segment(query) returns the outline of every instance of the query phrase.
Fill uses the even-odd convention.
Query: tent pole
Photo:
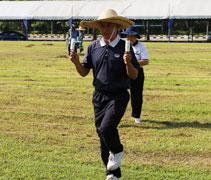
[[[169,19],[168,24],[168,36],[169,38],[168,42],[170,42],[171,28],[171,27],[173,23],[173,19]]]
[[[207,37],[208,36],[209,30],[209,21],[207,21],[206,32]]]
[[[186,22],[187,31],[188,39],[188,43],[189,41],[190,29],[189,23],[190,25],[189,20],[184,21]]]
[[[63,26],[64,38],[65,39],[66,39],[66,35],[65,26],[65,21],[62,21]]]
[[[97,38],[97,33],[96,29],[93,29],[93,39],[91,40],[96,40]]]
[[[150,34],[149,30],[150,32],[149,27],[149,20],[147,20],[146,25],[147,23],[146,27],[147,35],[147,41],[151,40],[150,39],[150,37],[149,32]]]
[[[68,19],[69,24],[70,28],[71,28],[73,21],[73,19]]]
[[[34,25],[33,30],[33,34],[35,34],[35,27],[36,21],[34,19],[33,23]]]
[[[51,36],[53,33],[53,21],[51,21]]]
[[[144,21],[144,29],[145,37],[146,41],[149,41],[150,40],[149,33],[149,20],[145,20],[147,21]]]
[[[163,31],[164,27],[163,29],[164,24],[164,20],[162,20],[162,21],[161,25],[162,23],[161,30],[161,34],[163,34]]]
[[[26,34],[25,32],[26,36],[26,40],[28,40],[28,20],[26,19],[24,19],[25,30]]]

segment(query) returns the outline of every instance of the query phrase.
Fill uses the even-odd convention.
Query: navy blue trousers
[[[104,164],[107,167],[109,152],[110,151],[114,153],[118,153],[123,151],[123,146],[120,141],[119,135],[117,127],[120,122],[120,121],[124,114],[129,100],[129,93],[125,90],[115,93],[102,92],[95,90],[93,94],[93,102],[95,118],[95,122],[96,130],[100,139],[101,151],[101,157]],[[111,171],[106,170],[106,174],[114,174],[117,178],[121,177],[121,171],[119,167],[117,170]]]
[[[138,74],[138,76],[136,80],[132,80],[131,78],[131,86],[130,90],[131,98],[132,114],[132,117],[136,118],[140,118],[141,113],[142,109],[143,99],[143,95],[144,79],[145,79],[144,75],[143,68],[140,68]]]

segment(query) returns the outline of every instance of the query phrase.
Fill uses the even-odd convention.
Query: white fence
[[[63,39],[65,42],[66,38],[64,36],[64,34],[29,34],[28,37],[29,40],[58,40],[62,41]],[[208,36],[206,35],[196,35],[192,36],[182,35],[171,35],[170,37],[170,41],[207,41]],[[149,35],[150,41],[169,41],[169,36],[167,35]],[[86,42],[86,40],[88,41],[93,39],[93,36],[91,35],[86,35],[84,39]],[[141,36],[140,40],[142,41],[146,41],[147,39],[148,38],[144,35],[139,35]]]

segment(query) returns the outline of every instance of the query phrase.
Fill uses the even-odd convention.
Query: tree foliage
[[[29,21],[28,22],[28,33],[35,34],[46,34],[50,33],[57,34],[62,34],[68,31],[69,27],[69,25],[68,21],[37,21],[31,20]],[[190,34],[201,34],[203,35],[207,33],[207,25],[209,22],[209,20],[174,20],[173,24],[171,28],[171,34],[179,35]],[[154,21],[149,21],[149,33],[152,34],[168,34],[168,20],[152,20]],[[0,21],[0,31],[15,31],[13,30],[25,33],[25,27],[23,21]],[[138,30],[140,34],[144,34],[146,31],[146,25],[144,28],[144,26]],[[142,24],[142,25],[146,24],[146,21],[138,20],[137,19],[136,24]],[[78,27],[80,22],[79,20],[74,20],[73,23]],[[156,25],[161,25],[159,26],[154,26]]]

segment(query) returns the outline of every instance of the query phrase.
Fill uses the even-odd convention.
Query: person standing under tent
[[[135,118],[135,123],[140,123],[141,121],[141,117],[140,119],[142,109],[143,99],[143,95],[144,79],[145,79],[144,75],[144,71],[142,67],[143,66],[148,65],[149,61],[148,51],[147,50],[146,46],[139,41],[138,42],[137,38],[140,39],[137,29],[135,26],[132,26],[128,28],[123,32],[121,32],[121,37],[126,37],[130,42],[134,51],[136,58],[140,66],[140,67],[137,80],[131,80],[131,90],[130,88],[131,96],[132,116],[133,117]]]
[[[68,44],[68,55],[70,55],[70,50],[71,40],[74,39],[75,39],[76,42],[78,33],[76,29],[74,24],[72,24],[71,27],[68,32],[68,38],[67,36]],[[75,46],[75,50],[77,51],[77,46]]]
[[[99,29],[102,36],[101,39],[93,41],[88,47],[82,63],[80,63],[78,54],[71,50],[70,58],[79,74],[84,77],[89,73],[91,68],[93,71],[93,84],[95,88],[92,101],[94,108],[95,122],[96,130],[100,140],[101,158],[106,168],[107,180],[118,180],[121,176],[120,163],[124,153],[123,146],[121,143],[117,128],[125,112],[129,99],[129,94],[127,90],[130,88],[130,79],[137,79],[139,66],[134,53],[131,47],[129,52],[125,52],[125,41],[121,40],[119,35],[117,35],[117,30],[129,27],[134,24],[134,22],[124,17],[120,16],[112,9],[108,9],[103,11],[97,20],[91,21],[81,21],[81,25],[84,27]]]
[[[83,47],[83,40],[85,32],[86,29],[81,26],[79,26],[78,30],[77,28],[78,33],[77,42],[79,42],[79,46],[78,47],[80,50],[79,54],[84,50]]]

